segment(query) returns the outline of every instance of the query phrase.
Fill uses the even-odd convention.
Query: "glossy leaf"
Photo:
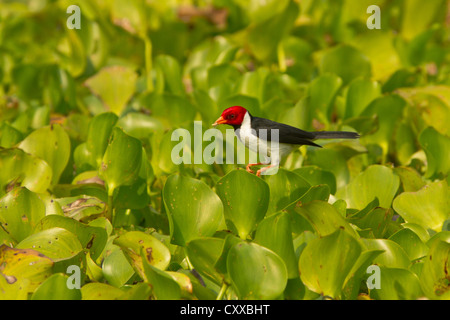
[[[279,169],[277,174],[268,176],[267,183],[270,189],[270,199],[269,203],[268,214],[274,213],[284,208],[307,192],[311,185],[304,179],[296,174],[283,169]]]
[[[45,206],[43,202],[36,194],[25,188],[21,187],[13,190],[0,199],[0,225],[15,241],[19,242],[28,237],[39,222],[45,215]]]
[[[299,269],[301,280],[309,289],[326,296],[337,298],[341,293],[346,278],[361,253],[362,247],[355,238],[345,231],[341,229],[337,229],[336,231],[326,236],[313,240],[307,244],[300,257],[299,264]]]
[[[44,161],[34,156],[30,155],[19,149],[0,149],[0,166],[2,169],[0,172],[0,195],[4,195],[8,191],[9,191],[16,186],[22,186],[36,193],[44,193],[50,185],[52,180],[52,168]]]
[[[60,125],[53,125],[41,128],[34,131],[17,146],[26,152],[44,160],[49,164],[52,169],[52,185],[56,184],[58,181],[69,160],[71,147],[70,146],[70,140],[68,135]]]
[[[294,278],[298,276],[297,261],[294,250],[291,228],[291,222],[288,213],[280,212],[264,219],[258,226],[255,235],[254,242],[275,252],[285,263],[288,273],[288,278]]]
[[[276,299],[284,290],[287,283],[287,272],[286,267],[282,259],[272,251],[254,243],[240,242],[232,247],[228,253],[227,264],[228,272],[232,282],[233,287],[236,291],[240,299]]]
[[[36,290],[31,297],[31,300],[81,300],[81,293],[80,289],[73,288],[73,289],[68,288],[67,284],[68,276],[60,273],[56,273],[51,276],[42,283]]]
[[[380,207],[389,208],[399,187],[400,180],[397,175],[394,174],[390,168],[378,165],[374,165],[369,167],[352,180],[346,188],[337,194],[339,196],[346,200],[350,208],[361,209],[365,207],[370,202],[376,198],[378,198]]]
[[[407,222],[416,223],[423,226],[423,227],[432,229],[436,231],[441,231],[445,220],[449,218],[450,213],[449,208],[449,204],[450,195],[448,190],[448,186],[445,180],[438,182],[430,183],[418,191],[414,192],[405,192],[396,197],[394,201],[393,207]]]
[[[194,179],[177,175],[171,175],[167,180],[163,190],[163,197],[169,220],[170,226],[171,242],[175,244],[184,246],[188,242],[196,238],[212,236],[216,231],[223,218],[223,207],[219,198],[204,182]]]
[[[259,222],[264,218],[269,204],[270,190],[266,182],[252,174],[242,170],[236,170],[229,173],[218,181],[216,185],[217,192],[224,206],[224,214],[227,225],[230,229],[238,234],[241,239],[246,239],[249,234],[254,230]],[[240,190],[247,190],[245,193]]]
[[[137,74],[130,68],[122,66],[108,66],[110,67],[105,67],[93,76],[86,80],[85,85],[96,95],[101,99],[105,107],[105,111],[111,111],[118,115],[120,115],[123,110],[135,91],[135,87],[137,79]]]
[[[114,239],[114,243],[120,247],[124,253],[126,258],[140,276],[145,280],[144,263],[148,263],[156,268],[163,270],[166,269],[170,261],[170,253],[167,247],[162,242],[151,235],[140,231],[130,231]],[[140,254],[142,250],[143,255]]]
[[[113,130],[110,141],[103,157],[101,166],[99,172],[108,187],[108,194],[112,195],[115,189],[120,186],[131,185],[138,177],[142,159],[142,145],[139,140],[130,136],[125,133],[121,129],[116,127]]]

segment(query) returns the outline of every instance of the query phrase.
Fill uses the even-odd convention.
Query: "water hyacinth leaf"
[[[331,73],[339,76],[343,81],[343,85],[347,85],[352,80],[358,77],[370,77],[371,73],[371,65],[369,59],[357,49],[349,45],[338,45],[324,54],[320,63],[320,68],[321,74]]]
[[[428,252],[429,248],[426,246],[415,232],[408,228],[404,228],[391,235],[389,239],[399,244],[406,252],[411,260],[415,260],[425,256]]]
[[[159,300],[179,300],[181,297],[181,289],[178,283],[166,272],[155,267],[149,263],[147,259],[143,255],[142,259],[143,263],[143,269],[146,281],[152,286],[152,291],[155,298]]]
[[[227,268],[233,287],[238,295],[239,299],[247,299],[251,300],[256,299],[274,299],[280,296],[286,286],[288,277],[286,267],[282,259],[272,251],[255,243],[241,242],[232,247],[228,253],[227,262]]]
[[[44,281],[52,274],[52,269],[54,262],[43,254],[35,250],[29,249],[23,249],[11,248],[5,245],[0,245],[0,298],[11,299],[16,299],[16,296],[12,297],[8,295],[12,293],[26,299],[27,297],[26,293],[32,292]]]
[[[54,125],[43,127],[34,131],[23,140],[18,146],[22,150],[46,161],[52,169],[52,185],[57,183],[69,160],[71,148],[69,136],[61,126],[55,123]]]
[[[10,237],[14,239],[18,243],[30,235],[35,227],[41,219],[45,217],[45,205],[41,199],[36,194],[25,188],[21,187],[13,190],[0,199],[0,225],[2,229],[7,231]]]
[[[176,95],[180,95],[181,96],[185,94],[181,74],[181,69],[179,64],[177,60],[171,56],[165,55],[160,55],[156,57],[154,64],[155,64],[155,69],[163,75],[163,80],[161,85],[162,89],[161,92],[165,90]]]
[[[362,113],[369,103],[376,98],[381,95],[381,87],[379,83],[375,81],[371,81],[366,79],[356,79],[349,84],[346,98],[345,119],[353,117],[358,116]]]
[[[404,249],[400,245],[395,242],[391,240],[385,239],[367,239],[363,238],[362,241],[365,247],[369,250],[384,250],[384,252],[378,256],[373,260],[373,263],[382,266],[393,268],[408,268],[410,261],[408,255]]]
[[[375,299],[380,300],[414,300],[424,295],[423,294],[420,285],[419,278],[411,270],[400,268],[390,268],[382,266],[380,268],[380,287],[370,290],[370,296]]]
[[[102,159],[106,150],[112,131],[118,120],[118,116],[112,112],[105,112],[100,114],[93,117],[89,123],[89,126],[86,143],[86,151],[90,157],[90,164],[96,168],[100,167]]]
[[[392,169],[379,165],[373,165],[368,167],[365,171],[361,173],[352,180],[345,189],[338,190],[337,196],[345,200],[350,208],[361,209],[376,198],[378,198],[380,207],[389,208],[399,187],[400,180],[398,176],[393,173]]]
[[[44,281],[33,293],[30,300],[81,300],[81,293],[80,289],[74,288],[70,288],[67,286],[68,276],[60,273],[56,273],[51,276]]]
[[[146,139],[150,136],[155,132],[160,132],[164,131],[163,123],[157,119],[143,113],[134,112],[130,112],[125,115],[118,120],[117,125],[122,128],[128,134],[136,138],[141,139]],[[106,148],[107,142],[104,147]]]
[[[113,130],[109,143],[102,160],[102,164],[98,171],[108,187],[108,195],[112,195],[115,188],[125,185],[130,185],[135,182],[138,177],[142,160],[142,145],[141,141],[124,133],[122,129],[115,127]]]
[[[336,179],[332,172],[323,169],[317,166],[311,166],[304,166],[300,168],[295,169],[292,171],[299,175],[307,181],[312,186],[321,185],[319,184],[324,184],[328,185],[331,194],[335,194],[336,190]]]
[[[120,289],[115,287],[104,283],[97,282],[93,282],[82,286],[81,288],[82,300],[118,300],[125,292]]]
[[[266,181],[269,186],[270,190],[270,196],[269,207],[267,211],[269,215],[282,209],[303,195],[310,188],[310,184],[306,180],[294,173],[280,168],[276,175],[270,175]]]
[[[224,206],[224,213],[227,226],[238,235],[242,239],[246,239],[249,234],[255,229],[257,225],[264,217],[268,208],[270,196],[270,191],[269,187],[265,181],[243,170],[234,170],[229,173],[219,180],[216,185],[217,192]],[[246,189],[246,193],[241,191]]]
[[[80,243],[83,248],[88,248],[92,259],[96,260],[101,254],[107,242],[108,236],[104,228],[87,225],[76,220],[68,217],[56,215],[48,215],[41,219],[34,229],[35,232],[37,232],[56,227],[63,228],[76,235]]]
[[[321,148],[318,148],[308,151],[307,157],[305,161],[305,165],[311,166],[316,166],[324,170],[331,172],[334,176],[336,181],[336,186],[338,190],[344,187],[348,184],[350,177],[349,169],[347,163],[346,159],[343,154],[333,149]]]
[[[16,247],[19,249],[33,249],[38,251],[55,261],[65,260],[73,257],[80,253],[83,249],[76,235],[63,228],[55,227],[56,228],[47,229],[31,235],[20,242]]]
[[[284,212],[280,212],[264,219],[260,223],[257,228],[254,241],[259,244],[273,251],[282,258],[287,268],[288,278],[294,278],[298,276],[297,261],[294,249],[291,228],[291,221],[288,213]]]
[[[403,189],[404,192],[412,192],[417,191],[423,187],[424,187],[426,183],[422,178],[418,172],[412,168],[408,167],[398,167],[394,168],[394,173],[398,175],[400,179]]]
[[[163,189],[163,198],[169,220],[170,226],[171,242],[178,245],[184,246],[188,242],[196,238],[212,236],[216,231],[223,219],[223,206],[218,196],[202,181],[191,178],[178,175],[170,175]]]
[[[441,231],[444,223],[450,216],[450,194],[446,180],[441,180],[443,181],[432,182],[415,192],[404,192],[396,197],[393,204],[393,208],[408,222],[418,224],[422,226],[436,231],[437,232]]]
[[[43,193],[50,187],[52,179],[52,168],[42,159],[26,153],[20,149],[0,149],[0,166],[3,170],[0,170],[0,196],[17,186],[21,186],[25,187],[31,191],[38,193]]]
[[[328,73],[320,75],[311,82],[309,87],[310,101],[310,105],[315,107],[317,113],[326,119],[329,119],[329,115],[336,95],[342,84],[342,79],[336,75],[331,73]],[[318,118],[322,120],[324,118]]]
[[[213,281],[217,283],[221,283],[223,276],[219,273],[215,267],[215,265],[221,255],[225,240],[217,238],[207,237],[203,237],[201,238],[195,239],[189,242],[186,247],[186,252],[189,258],[189,260],[196,270],[202,275],[207,277]]]
[[[362,143],[367,144],[377,144],[383,149],[383,160],[385,159],[391,147],[391,143],[397,123],[402,116],[403,110],[406,105],[406,101],[397,95],[393,94],[394,95],[387,95],[376,98],[367,106],[361,114],[361,116],[368,117],[376,116],[378,120],[378,130],[372,134],[360,137]]]
[[[0,126],[0,147],[6,148],[10,148],[14,146],[18,143],[23,139],[23,136],[21,132],[10,125],[6,122],[3,122]]]
[[[258,23],[252,24],[249,28],[247,38],[248,36],[248,45],[258,60],[265,61],[272,59],[276,53],[276,49],[285,34],[286,35],[293,26],[296,18],[299,12],[299,9],[297,4],[291,1],[286,4],[286,0],[285,3],[284,10],[278,14]]]
[[[450,268],[450,243],[447,241],[441,240],[437,240],[432,243],[428,256],[425,258],[424,263],[420,277],[420,283],[424,292],[429,299],[437,299],[448,300],[450,296],[450,288],[448,275],[448,271]]]
[[[169,250],[160,240],[149,234],[139,231],[130,231],[114,239],[113,243],[120,247],[131,265],[138,274],[145,280],[144,263],[150,264],[156,268],[163,270],[166,269],[169,264],[171,256]]]
[[[338,228],[336,231],[324,237],[315,239],[308,243],[302,253],[299,260],[299,271],[302,282],[311,290],[323,295],[338,298],[341,293],[346,278],[362,251],[362,247],[356,239],[346,231]]]
[[[102,264],[102,270],[104,278],[108,281],[108,283],[118,288],[122,287],[133,275],[135,272],[133,268],[128,261],[123,252],[123,251],[118,248],[112,251],[104,260]]]
[[[334,232],[338,229],[343,229],[347,232],[357,238],[357,235],[355,231],[338,211],[330,204],[326,202],[322,201],[315,200],[305,204],[295,205],[293,209],[296,214],[299,214],[303,217],[313,226],[317,233],[321,236],[325,236]]]
[[[432,127],[428,127],[421,132],[418,138],[420,144],[424,150],[427,157],[427,168],[426,177],[429,178],[440,177],[438,176],[447,175],[450,171],[450,163],[448,160],[448,156],[450,153],[450,139],[446,136],[441,134]]]
[[[118,115],[120,115],[124,109],[134,93],[136,88],[137,74],[133,69],[123,66],[109,66],[103,68],[93,76],[86,80],[85,85],[90,89],[92,93],[98,96],[102,101],[105,107],[105,110],[111,111]]]

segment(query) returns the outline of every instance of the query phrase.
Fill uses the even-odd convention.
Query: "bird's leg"
[[[264,167],[258,170],[256,175],[259,177],[260,177],[262,172],[267,170],[273,167],[276,167],[277,165],[278,164],[274,164],[270,165],[266,167]]]
[[[246,171],[253,174],[254,172],[254,171],[250,169],[250,167],[263,164],[264,163],[256,163],[254,164],[248,164],[246,167]]]

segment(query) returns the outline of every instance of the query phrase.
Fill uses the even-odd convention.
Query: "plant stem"
[[[228,284],[224,281],[217,297],[216,300],[222,300],[224,295],[228,288]]]
[[[147,34],[144,39],[145,49],[145,60],[146,76],[147,90],[148,92],[152,92],[154,90],[153,85],[152,76],[151,78],[152,64],[152,43]]]
[[[113,226],[114,225],[113,222],[113,195],[111,194],[112,195],[108,195],[108,202],[107,206],[108,206],[106,218],[107,217]]]

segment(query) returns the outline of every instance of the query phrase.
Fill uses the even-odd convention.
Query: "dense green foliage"
[[[213,0],[209,1],[79,0],[81,29],[68,29],[67,23],[76,13],[68,11],[71,1],[28,0],[0,2],[0,299],[315,299],[327,297],[335,299],[450,299],[450,53],[449,2],[444,0],[343,0],[305,1],[283,0]],[[206,139],[199,145],[193,140],[207,130],[225,108],[241,104],[254,114],[309,130],[357,130],[362,137],[354,141],[318,141],[324,148],[302,147],[290,154],[277,174],[258,177],[245,171],[245,164],[194,163],[194,154],[212,143]],[[181,127],[191,132],[191,148],[182,150],[191,163],[174,164],[170,155],[177,142],[171,140],[172,132]],[[379,5],[381,30],[367,28],[368,6]],[[193,121],[201,121],[200,133]]]

